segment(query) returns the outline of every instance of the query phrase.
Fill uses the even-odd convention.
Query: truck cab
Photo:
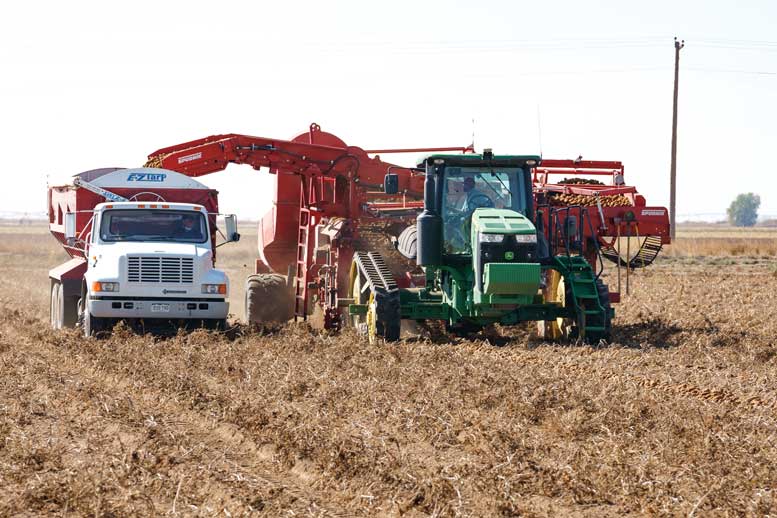
[[[82,320],[85,331],[91,334],[108,326],[120,319],[167,320],[202,320],[207,327],[223,328],[229,306],[228,300],[229,282],[224,272],[213,267],[213,255],[209,223],[204,206],[180,203],[151,203],[117,202],[98,204],[94,210],[94,220],[85,275],[85,301]]]

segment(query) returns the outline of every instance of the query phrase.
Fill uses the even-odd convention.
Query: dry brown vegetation
[[[53,239],[41,230],[19,232],[0,227],[0,311],[0,515],[37,516],[48,513],[90,516],[194,515],[327,516],[606,516],[632,515],[761,516],[777,511],[777,348],[776,343],[777,270],[767,256],[754,264],[664,261],[632,277],[633,295],[618,306],[614,344],[600,347],[542,344],[524,329],[488,336],[407,339],[396,345],[367,345],[348,332],[338,337],[308,329],[303,323],[255,333],[239,328],[223,335],[200,331],[167,339],[133,335],[118,328],[108,340],[85,340],[75,332],[49,332],[46,270],[64,258]],[[238,246],[219,249],[233,281],[233,301],[242,306],[241,281],[253,265],[253,241],[250,235]]]

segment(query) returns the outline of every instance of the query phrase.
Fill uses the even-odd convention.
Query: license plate
[[[170,308],[170,304],[162,304],[154,303],[156,304],[151,304],[151,312],[169,312]]]

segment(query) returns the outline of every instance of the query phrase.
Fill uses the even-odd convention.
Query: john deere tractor
[[[585,259],[576,253],[573,245],[565,248],[563,254],[551,255],[549,241],[557,237],[548,223],[554,220],[533,205],[529,170],[540,162],[539,156],[497,156],[487,150],[481,155],[432,155],[418,165],[425,173],[423,212],[418,215],[416,224],[404,230],[396,242],[398,252],[415,261],[423,273],[415,284],[420,287],[400,288],[378,252],[356,252],[350,274],[352,303],[348,311],[353,323],[373,341],[380,338],[390,341],[399,339],[401,320],[423,321],[441,320],[451,332],[474,332],[490,324],[512,325],[536,320],[542,338],[555,340],[580,339],[589,342],[609,339],[612,315],[608,290]],[[574,235],[581,235],[568,224],[583,224],[582,219],[569,218],[562,231],[567,243],[574,243]]]

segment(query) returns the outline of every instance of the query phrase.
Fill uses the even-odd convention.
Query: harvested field
[[[396,345],[369,346],[350,333],[334,337],[299,324],[253,333],[239,327],[223,335],[200,331],[167,339],[133,335],[118,328],[109,340],[84,340],[74,331],[55,333],[48,329],[48,270],[65,257],[43,228],[15,229],[0,226],[0,311],[0,515],[72,514],[78,516],[234,515],[283,516],[611,516],[631,515],[762,516],[777,511],[777,319],[777,262],[768,254],[722,262],[709,257],[687,262],[669,258],[631,277],[633,294],[617,307],[615,342],[607,347],[542,344],[525,329],[466,339],[409,338]],[[232,282],[233,313],[242,314],[242,282],[253,267],[254,237],[248,229],[239,244],[218,249]]]

